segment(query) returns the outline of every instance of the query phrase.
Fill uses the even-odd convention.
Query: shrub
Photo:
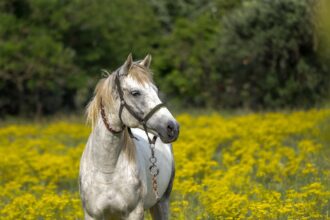
[[[313,2],[306,0],[276,0],[272,1],[254,0],[245,3],[242,7],[223,19],[223,29],[219,36],[219,46],[217,52],[218,70],[222,77],[218,83],[223,85],[222,90],[217,93],[221,103],[226,106],[246,106],[254,108],[263,107],[293,107],[298,106],[309,107],[326,95],[330,76],[328,67],[323,60],[319,60],[312,16]]]

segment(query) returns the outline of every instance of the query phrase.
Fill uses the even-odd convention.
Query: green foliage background
[[[132,52],[136,60],[140,59],[150,52],[154,57],[152,66],[156,81],[170,102],[181,107],[251,108],[255,109],[293,107],[312,107],[329,97],[329,53],[325,49],[323,29],[319,28],[315,18],[318,13],[318,4],[323,0],[230,0],[180,0],[176,1],[164,0],[46,0],[0,0],[0,115],[11,114],[32,115],[50,114],[62,110],[73,111],[82,108],[91,96],[95,83],[101,76],[100,69],[105,68],[113,70],[123,62],[128,53]]]

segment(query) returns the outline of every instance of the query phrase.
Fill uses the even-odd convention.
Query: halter
[[[104,123],[107,129],[112,133],[117,134],[127,127],[130,137],[136,139],[132,133],[131,128],[127,126],[123,123],[122,116],[122,112],[124,108],[142,125],[148,139],[149,145],[151,152],[151,156],[149,159],[151,165],[149,167],[150,174],[152,175],[152,180],[153,190],[155,194],[157,202],[160,198],[157,188],[157,180],[156,178],[159,173],[159,169],[156,164],[157,160],[155,156],[155,144],[157,137],[155,134],[152,139],[149,136],[147,129],[147,121],[159,110],[166,105],[163,103],[158,104],[152,109],[143,117],[136,113],[130,105],[124,100],[124,96],[122,88],[120,82],[119,77],[119,71],[116,71],[115,82],[120,99],[119,118],[123,126],[122,130],[117,131],[110,127],[110,125],[107,120],[106,117],[103,105],[101,100],[101,115]]]
[[[137,120],[138,120],[140,124],[142,124],[143,127],[146,134],[148,138],[149,144],[154,144],[157,138],[155,135],[153,139],[150,139],[150,138],[147,131],[147,127],[146,125],[148,120],[160,109],[166,106],[162,103],[161,103],[157,105],[152,109],[151,109],[149,113],[147,113],[145,117],[140,117],[140,115],[136,113],[130,105],[126,103],[125,99],[124,101],[123,93],[119,78],[119,72],[117,71],[115,79],[115,82],[119,96],[120,100],[120,102],[119,117],[122,124],[124,124],[122,118],[122,112],[124,108]],[[131,135],[132,135],[131,131],[129,127],[127,127],[130,134]]]

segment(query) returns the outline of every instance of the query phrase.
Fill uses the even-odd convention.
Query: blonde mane
[[[113,92],[115,87],[115,83],[114,81],[116,73],[109,74],[107,71],[103,71],[108,75],[106,77],[101,79],[98,83],[94,91],[94,96],[87,106],[86,113],[87,119],[87,123],[91,124],[93,130],[97,122],[100,115],[101,107],[101,101],[103,105],[106,112],[108,112],[112,105],[114,101]],[[128,75],[138,82],[140,84],[153,83],[152,76],[152,72],[147,68],[138,64],[133,64],[129,71]],[[129,135],[127,129],[125,129],[124,134],[124,143],[123,150],[131,161],[135,159],[135,148],[134,144]]]
[[[94,91],[94,96],[87,106],[86,112],[87,120],[87,124],[91,124],[92,128],[94,128],[97,122],[98,118],[100,114],[101,106],[101,101],[107,111],[108,108],[109,110],[109,106],[111,106],[113,102],[112,87],[113,82],[112,77],[114,76],[110,75],[106,78],[103,78],[98,82]]]

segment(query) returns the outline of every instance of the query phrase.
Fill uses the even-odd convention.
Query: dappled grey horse
[[[95,94],[87,109],[87,116],[93,128],[82,156],[80,164],[80,193],[84,209],[85,219],[135,219],[144,219],[144,210],[149,209],[153,218],[159,220],[168,219],[169,207],[169,197],[172,187],[174,175],[174,164],[171,143],[177,139],[179,132],[179,125],[169,111],[161,102],[158,96],[157,87],[153,84],[151,72],[149,68],[152,56],[148,55],[141,61],[134,62],[130,54],[125,63],[117,70],[100,81],[95,90]]]

